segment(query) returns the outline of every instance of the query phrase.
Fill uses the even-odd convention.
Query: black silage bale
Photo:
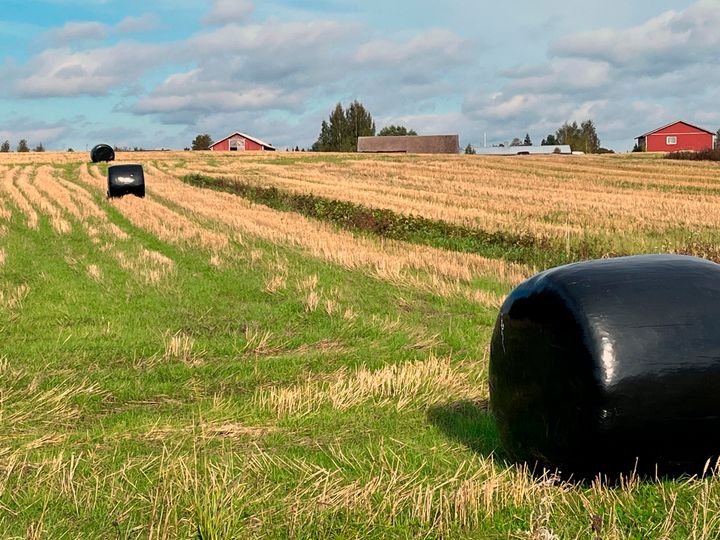
[[[110,146],[106,144],[97,144],[91,151],[90,157],[93,163],[115,161],[115,154],[114,149]]]
[[[637,466],[648,470],[702,465],[706,460],[720,455],[720,265],[703,259],[673,255],[647,255],[576,263],[541,272],[516,288],[502,306],[492,337],[490,365],[490,405],[497,422],[504,448],[512,458],[572,472],[626,471]]]
[[[119,197],[130,194],[140,197],[145,197],[145,185],[144,172],[142,166],[137,164],[125,164],[121,165],[116,165],[108,167],[108,185],[107,194],[108,198]]]

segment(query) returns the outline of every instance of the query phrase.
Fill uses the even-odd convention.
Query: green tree
[[[45,149],[42,143],[40,143],[35,147],[34,151],[37,152],[45,152]]]
[[[354,100],[346,110],[346,129],[345,138],[342,145],[343,151],[356,152],[358,139],[360,137],[376,135],[376,127],[371,115],[359,101]]]
[[[581,151],[587,153],[596,153],[600,147],[600,140],[597,134],[594,124],[592,120],[587,120],[578,125],[576,121],[571,124],[567,122],[562,125],[555,134],[557,144],[570,145],[573,151]]]
[[[192,143],[192,149],[197,151],[202,150],[209,150],[212,145],[213,141],[209,134],[200,134],[195,137]]]
[[[546,145],[550,146],[554,146],[559,144],[554,134],[549,134],[546,138],[542,140],[541,145],[545,146]]]
[[[532,146],[532,142],[530,137],[528,133],[527,132],[523,142],[523,146]]]
[[[17,152],[29,152],[30,150],[26,139],[21,139],[18,144],[17,148]]]
[[[467,155],[475,155],[476,153],[476,151],[472,145],[468,143],[468,144],[463,152]]]
[[[518,138],[517,137],[513,139],[509,146],[512,147],[520,146],[522,145],[522,141]]]
[[[417,136],[417,132],[411,129],[409,130],[403,126],[390,125],[382,128],[378,134],[380,136]]]
[[[0,152],[1,152],[5,153],[10,152],[10,144],[8,140],[5,140],[0,147]]]
[[[592,120],[589,119],[581,123],[581,136],[583,147],[583,151],[587,153],[598,153],[600,146],[600,140],[597,134],[596,129]]]
[[[715,149],[720,149],[720,129],[718,129],[715,139]]]
[[[327,120],[322,122],[320,133],[317,140],[312,146],[312,150],[324,152],[332,151],[337,152],[357,152],[357,140],[360,136],[375,136],[375,125],[371,115],[360,102],[356,100],[350,104],[346,111],[341,103],[337,104]]]

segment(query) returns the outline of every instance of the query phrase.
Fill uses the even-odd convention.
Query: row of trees
[[[16,152],[30,152],[30,148],[26,139],[21,139],[16,148]],[[0,146],[0,152],[6,153],[11,151],[11,146],[9,141],[5,140]],[[38,152],[44,152],[45,149],[42,143],[39,143],[34,149],[33,151]]]
[[[601,151],[600,140],[597,134],[595,126],[592,120],[589,119],[579,124],[577,122],[565,123],[553,134],[549,134],[546,138],[542,140],[542,145],[570,145],[573,151],[581,151],[587,153],[597,153]]]
[[[348,107],[346,111],[339,102],[331,113],[328,120],[322,122],[319,137],[312,147],[312,151],[324,151],[353,152],[357,151],[357,137],[376,135],[376,128],[372,116],[359,101],[355,100]]]
[[[312,147],[312,151],[357,152],[357,142],[359,137],[376,135],[376,126],[371,114],[359,101],[355,100],[345,109],[339,102],[330,114],[328,120],[322,122],[319,137]],[[417,134],[414,130],[398,125],[391,125],[383,128],[379,131],[378,136],[416,136]]]

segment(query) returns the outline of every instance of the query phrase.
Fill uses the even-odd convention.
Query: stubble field
[[[105,199],[105,166],[89,164],[85,154],[0,154],[0,535],[4,538],[78,537],[147,538],[364,537],[493,538],[712,538],[720,535],[720,482],[711,469],[705,478],[625,479],[617,486],[597,481],[579,485],[505,462],[487,406],[488,343],[498,306],[513,286],[543,267],[584,258],[651,252],[689,253],[719,259],[720,175],[716,164],[670,162],[647,156],[494,158],[471,156],[442,157],[161,152],[118,155],[118,162],[141,162],[146,169],[147,198]]]

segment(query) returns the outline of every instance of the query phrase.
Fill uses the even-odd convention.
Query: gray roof
[[[373,153],[416,153],[439,154],[455,154],[459,153],[459,135],[433,135],[429,136],[392,136],[358,137],[358,152]]]
[[[557,153],[555,149],[559,149],[559,153],[564,154],[571,154],[572,152],[570,145],[544,145],[542,146],[521,146],[499,147],[476,148],[476,153],[479,155],[520,155],[524,154],[539,155],[544,155]]]

